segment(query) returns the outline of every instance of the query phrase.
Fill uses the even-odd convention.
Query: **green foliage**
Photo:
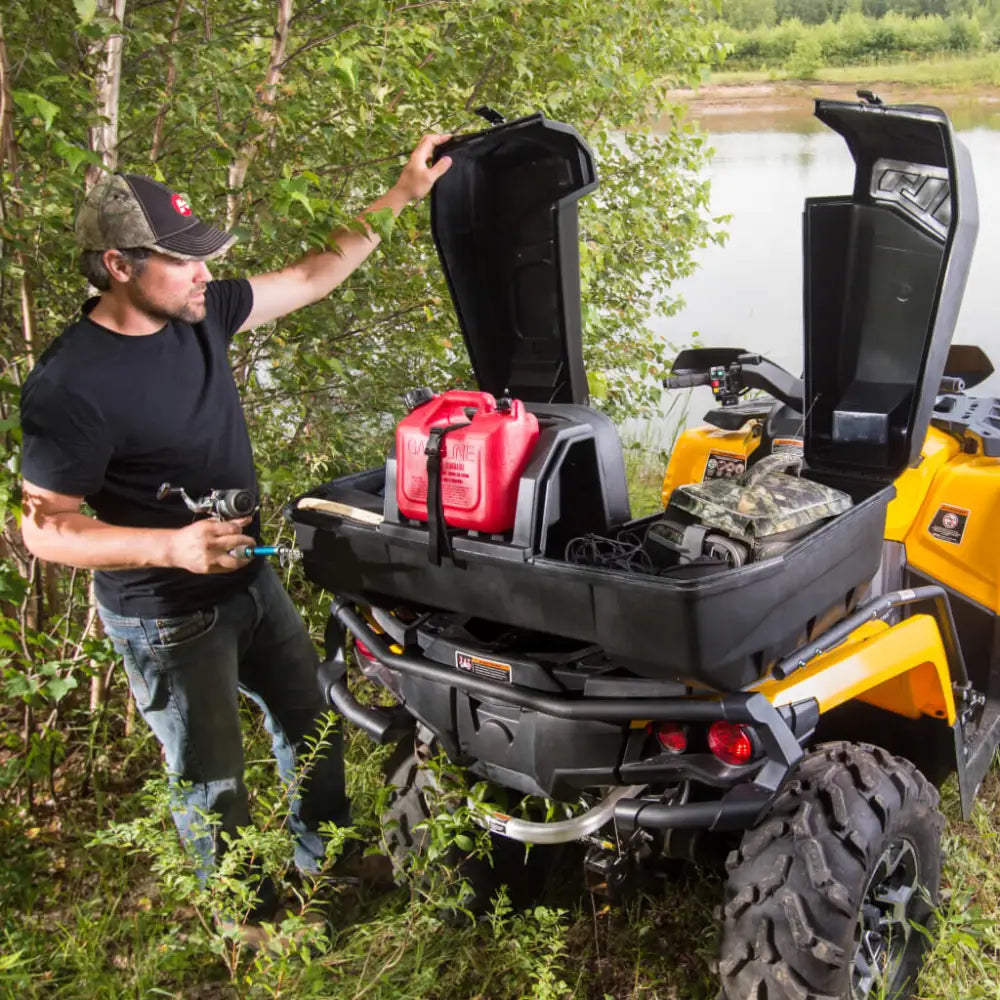
[[[723,6],[722,15],[726,23],[737,29],[745,30],[761,26],[772,27],[777,21],[777,9],[776,0],[730,0]]]
[[[584,256],[587,363],[610,388],[598,401],[616,415],[655,406],[650,380],[663,367],[663,348],[647,330],[653,311],[672,308],[667,285],[691,268],[691,251],[714,236],[705,216],[707,190],[697,174],[705,153],[699,137],[680,123],[654,140],[626,129],[668,109],[668,87],[697,79],[722,51],[688,6],[675,0],[640,3],[480,0],[403,6],[372,0],[305,6],[293,18],[276,101],[261,115],[260,93],[273,27],[273,4],[219,2],[183,8],[177,42],[171,46],[161,8],[128,4],[121,90],[119,167],[155,173],[182,189],[203,216],[224,215],[227,168],[252,143],[257,149],[238,197],[242,240],[220,271],[236,274],[271,270],[326,238],[392,182],[406,153],[425,129],[460,131],[481,127],[467,109],[486,102],[513,116],[537,110],[576,125],[596,149],[603,188],[582,205],[582,233],[593,252]],[[424,204],[392,225],[388,217],[370,221],[389,241],[380,255],[328,301],[243,337],[238,356],[262,479],[278,501],[300,486],[382,455],[404,389],[420,383],[440,388],[469,383],[468,362],[434,250]],[[11,215],[8,243],[26,250],[38,296],[39,342],[48,342],[74,313],[83,285],[74,272],[69,231],[84,169],[94,158],[87,152],[86,117],[75,110],[92,103],[86,46],[101,40],[109,27],[85,2],[36,17],[29,2],[4,16],[9,46],[27,55],[16,67],[15,123],[21,148],[21,220]],[[1,331],[9,357],[24,356],[18,328],[12,322]],[[153,123],[166,108],[162,145],[150,162]],[[16,317],[13,284],[5,284],[5,317]],[[177,67],[176,83],[167,95],[168,61]],[[12,277],[16,263],[5,252],[0,268]]]
[[[840,17],[847,9],[847,0],[776,0],[776,10],[777,20],[781,22],[794,19],[806,24],[819,24],[825,21]]]
[[[849,13],[860,14],[870,18],[879,18],[889,15],[916,18],[933,15],[944,18],[950,15],[970,15],[996,17],[996,0],[877,0],[728,0],[723,4],[702,0],[707,15],[719,17],[732,27],[743,30],[759,27],[771,27],[777,22],[796,20],[811,26],[837,20]]]
[[[925,58],[942,55],[969,55],[986,52],[997,47],[993,22],[981,14],[952,13],[947,16],[933,15],[910,17],[892,11],[876,19],[857,11],[847,11],[837,20],[827,20],[821,23],[804,23],[797,18],[784,18],[775,27],[756,27],[742,32],[727,28],[720,33],[730,47],[727,67],[751,69],[781,69],[784,75],[810,77],[821,66],[844,66]]]
[[[822,61],[822,50],[818,40],[811,37],[802,37],[797,41],[787,65],[787,69],[790,75],[800,79],[809,79],[814,77]]]

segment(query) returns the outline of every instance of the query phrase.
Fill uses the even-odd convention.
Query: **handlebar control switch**
[[[728,366],[714,366],[709,369],[709,383],[715,400],[724,407],[735,406],[739,401],[739,397],[743,387],[741,376],[741,367],[738,362]]]

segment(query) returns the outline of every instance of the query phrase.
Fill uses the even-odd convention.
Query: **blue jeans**
[[[318,832],[319,823],[349,824],[349,805],[345,791],[342,737],[339,726],[328,735],[329,747],[318,754],[300,783],[294,785],[296,757],[317,729],[317,717],[328,709],[317,678],[318,655],[301,619],[272,567],[264,565],[248,588],[205,610],[178,616],[149,619],[125,617],[101,607],[99,611],[106,630],[123,659],[137,706],[163,748],[167,770],[175,788],[173,814],[179,833],[196,858],[201,875],[206,876],[226,848],[221,833],[232,835],[250,823],[244,768],[238,693],[242,691],[262,708],[281,778],[289,785],[291,802],[289,825],[296,837],[295,862],[301,871],[316,872],[324,856],[324,844]],[[266,883],[258,893],[265,912],[273,903],[273,887]],[[205,816],[211,814],[215,821],[206,827]]]

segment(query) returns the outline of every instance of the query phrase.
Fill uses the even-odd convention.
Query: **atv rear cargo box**
[[[816,115],[845,138],[857,167],[852,195],[807,200],[804,215],[805,452],[809,477],[850,493],[854,507],[832,519],[777,557],[695,579],[578,565],[565,559],[568,544],[588,532],[607,537],[627,525],[641,531],[653,518],[631,522],[620,442],[607,417],[588,407],[581,346],[576,199],[596,186],[592,155],[574,130],[538,115],[456,139],[442,148],[455,162],[431,194],[433,230],[480,389],[525,400],[539,419],[540,436],[519,483],[515,529],[501,536],[452,531],[450,556],[432,562],[427,525],[400,517],[395,500],[396,462],[323,485],[308,495],[385,515],[380,524],[292,504],[289,510],[310,580],[358,602],[445,610],[594,645],[635,674],[732,691],[754,681],[769,662],[805,639],[820,618],[846,613],[877,569],[894,477],[918,458],[952,334],[974,236],[976,209],[968,157],[937,109],[817,101]]]

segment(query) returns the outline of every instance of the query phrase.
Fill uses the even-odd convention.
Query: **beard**
[[[205,319],[207,311],[204,297],[196,294],[181,301],[172,302],[148,295],[136,282],[131,281],[131,303],[148,315],[165,323],[171,321],[179,321],[191,324],[198,323]]]

